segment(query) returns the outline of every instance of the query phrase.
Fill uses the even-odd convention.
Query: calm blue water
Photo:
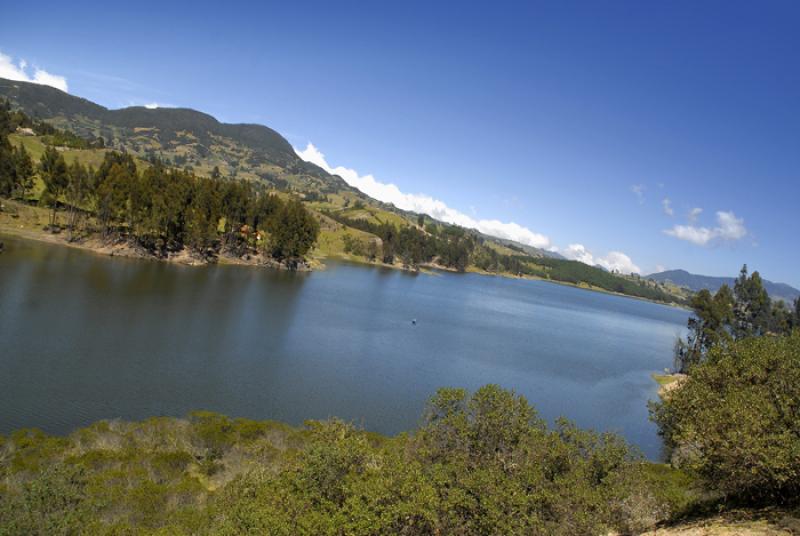
[[[660,442],[648,417],[646,401],[656,396],[657,387],[649,375],[671,365],[672,344],[687,322],[687,311],[548,283],[465,274],[417,275],[332,262],[326,270],[303,275],[240,266],[184,267],[155,262],[108,258],[62,247],[6,239],[6,252],[0,255],[0,433],[23,427],[38,427],[53,433],[64,433],[102,418],[139,419],[154,415],[184,415],[194,409],[207,409],[235,416],[301,423],[305,420],[338,416],[389,435],[417,426],[426,400],[441,386],[477,387],[494,382],[524,394],[547,419],[566,416],[584,427],[620,432],[652,458],[659,456]]]

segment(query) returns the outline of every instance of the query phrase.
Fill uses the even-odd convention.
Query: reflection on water
[[[276,419],[298,424],[306,419],[339,416],[386,434],[414,428],[426,400],[441,385],[475,388],[490,382],[513,388],[527,397],[549,420],[564,414],[583,426],[620,431],[650,456],[658,456],[659,443],[652,424],[648,422],[646,402],[657,390],[649,373],[671,365],[671,345],[686,323],[686,311],[547,283],[471,275],[444,274],[432,276],[332,263],[327,270],[305,274],[236,266],[185,267],[150,261],[112,259],[62,247],[6,239],[6,252],[0,256],[0,433],[32,425],[59,434],[101,418],[139,419],[153,415],[182,415],[200,407],[236,416]]]

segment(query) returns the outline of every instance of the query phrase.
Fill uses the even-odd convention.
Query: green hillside
[[[120,152],[130,155],[141,173],[153,164],[209,178],[252,183],[259,191],[299,198],[318,220],[321,232],[311,256],[319,258],[342,258],[363,262],[373,262],[415,270],[428,267],[539,278],[665,302],[682,302],[686,297],[662,284],[610,273],[599,268],[554,257],[552,253],[434,220],[429,217],[407,212],[373,199],[346,184],[342,179],[300,159],[291,146],[279,133],[263,125],[221,123],[207,114],[188,109],[134,107],[112,110],[47,86],[0,79],[0,97],[7,99],[12,108],[23,113],[14,120],[21,126],[31,126],[34,134],[11,131],[8,138],[12,146],[24,146],[34,163],[38,163],[48,146],[56,147],[67,163],[77,162],[90,169],[99,169],[110,155]],[[25,194],[27,202],[38,202],[44,188],[37,172],[33,188]],[[67,200],[61,197],[58,202],[68,205]]]

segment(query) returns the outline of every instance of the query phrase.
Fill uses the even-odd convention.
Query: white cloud
[[[676,225],[669,229],[663,232],[668,235],[697,245],[704,246],[721,241],[735,241],[745,237],[748,233],[744,225],[744,220],[736,217],[732,211],[719,211],[716,213],[717,225],[711,228],[701,226],[689,225]],[[692,217],[696,219],[700,212],[695,212],[695,208],[690,214],[690,222]]]
[[[695,207],[690,210],[688,214],[688,219],[690,223],[695,223],[700,215],[703,211],[703,209],[698,207]]]
[[[635,273],[641,273],[640,268],[632,261],[630,257],[623,253],[618,251],[612,251],[603,257],[596,257],[581,244],[570,244],[566,249],[561,252],[566,258],[579,261],[592,266],[600,266],[610,271],[615,271],[626,274]]]
[[[663,210],[665,214],[671,217],[674,215],[674,211],[671,205],[671,200],[668,198],[664,198],[662,201]]]
[[[748,233],[744,225],[744,220],[736,217],[732,211],[719,211],[717,214],[718,227],[716,229],[720,237],[724,240],[738,240],[745,237]]]
[[[311,142],[304,150],[295,149],[296,153],[304,160],[317,165],[332,174],[339,175],[351,186],[378,200],[392,204],[401,209],[425,214],[442,221],[477,230],[488,235],[513,240],[531,246],[556,251],[555,247],[547,236],[533,231],[514,222],[504,222],[493,219],[477,219],[448,206],[443,202],[424,194],[404,194],[395,184],[378,182],[372,175],[360,176],[356,170],[340,166],[336,167],[330,166],[323,155]]]
[[[146,104],[143,106],[148,109],[156,109],[160,107],[159,103],[155,102],[150,103]]]
[[[52,74],[44,70],[37,67],[33,67],[33,76],[28,74],[28,64],[23,58],[15,65],[11,57],[0,52],[0,78],[4,78],[12,80],[30,82],[49,86],[68,92],[68,85],[65,77]]]

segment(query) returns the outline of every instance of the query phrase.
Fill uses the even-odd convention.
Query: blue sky
[[[574,257],[648,273],[663,267],[716,275],[734,275],[745,261],[768,278],[800,286],[799,209],[800,195],[800,4],[793,2],[491,2],[453,5],[407,2],[267,2],[257,5],[231,3],[61,3],[5,6],[0,26],[0,73],[18,68],[24,58],[24,76],[54,82],[44,74],[64,77],[69,92],[111,107],[155,103],[196,108],[228,122],[258,122],[279,130],[306,158],[325,158],[324,163],[403,203],[418,203],[476,224],[519,236]]]

